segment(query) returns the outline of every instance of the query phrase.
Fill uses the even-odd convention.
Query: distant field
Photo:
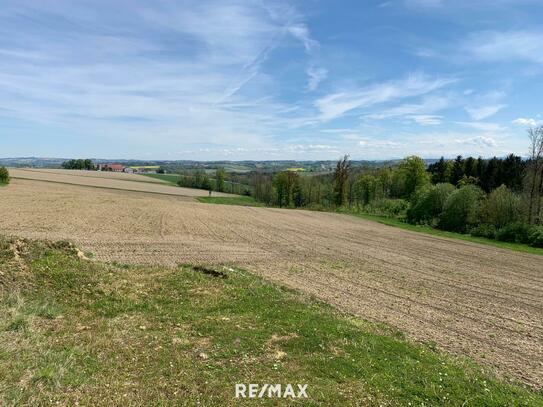
[[[169,195],[191,197],[207,196],[209,192],[204,190],[185,188],[169,185],[163,181],[134,174],[130,174],[106,172],[101,173],[89,172],[80,172],[76,170],[50,170],[50,171],[19,169],[10,169],[10,175],[14,178],[84,186],[91,187],[113,189]],[[233,196],[233,195],[216,192],[217,196]],[[62,171],[70,171],[65,173]]]
[[[280,383],[305,384],[308,398],[297,401],[270,399],[261,400],[257,405],[368,406],[486,406],[543,405],[543,395],[496,379],[468,361],[454,359],[435,351],[430,346],[410,344],[398,333],[379,325],[341,314],[307,296],[276,286],[237,268],[219,267],[202,271],[187,265],[173,268],[117,265],[79,260],[72,249],[63,244],[9,240],[0,238],[0,405],[82,405],[95,406],[178,405],[227,406],[253,404],[235,398],[235,383]]]
[[[160,179],[147,178],[139,174],[133,174],[121,172],[98,171],[76,170],[57,169],[33,168],[14,169],[14,168],[9,170],[11,174],[16,173],[20,175],[22,171],[39,173],[68,175],[80,177],[101,178],[105,179],[120,180],[140,182],[150,182],[161,183]]]
[[[203,204],[180,197],[17,179],[1,191],[0,212],[9,215],[0,217],[0,229],[4,234],[43,239],[71,239],[86,251],[93,252],[99,261],[174,266],[180,263],[199,265],[233,265],[249,270],[275,282],[304,291],[345,311],[373,321],[383,322],[405,333],[410,340],[433,343],[437,348],[473,358],[491,370],[507,377],[512,377],[539,388],[543,387],[543,267],[540,256],[454,239],[417,233],[342,214],[229,205]],[[151,187],[155,184],[134,183]]]

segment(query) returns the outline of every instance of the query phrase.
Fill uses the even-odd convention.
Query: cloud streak
[[[433,79],[423,74],[417,73],[398,81],[390,81],[373,85],[353,91],[346,91],[330,94],[316,101],[315,105],[320,112],[320,120],[325,121],[336,119],[351,111],[369,107],[379,104],[427,94],[455,82],[455,79],[447,78],[439,78]]]

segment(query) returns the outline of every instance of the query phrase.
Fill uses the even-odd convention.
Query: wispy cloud
[[[466,107],[466,110],[471,117],[475,120],[482,120],[492,116],[505,107],[507,105],[501,104],[497,105],[480,106],[474,107]]]
[[[493,62],[498,61],[513,61],[519,59],[539,63],[543,63],[543,32],[539,31],[487,31],[474,33],[465,43],[463,48],[471,56],[481,60]]]
[[[326,69],[322,68],[318,68],[312,67],[310,66],[306,71],[306,72],[308,76],[308,82],[307,87],[309,91],[311,91],[315,90],[322,81],[326,79],[328,72]]]
[[[327,121],[340,117],[351,111],[383,103],[426,94],[455,82],[455,80],[450,78],[431,78],[423,74],[418,73],[410,75],[406,78],[398,81],[391,81],[373,85],[353,91],[344,91],[328,95],[316,101],[315,105],[320,112],[320,120]]]

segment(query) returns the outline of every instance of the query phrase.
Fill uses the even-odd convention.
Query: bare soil
[[[114,189],[131,191],[146,192],[158,194],[193,197],[209,196],[208,190],[177,187],[143,175],[122,173],[67,170],[19,169],[9,169],[11,178],[45,181],[57,183]],[[213,192],[213,196],[223,197],[226,196],[236,196],[227,193]]]
[[[165,181],[160,179],[149,177],[139,174],[121,172],[101,171],[76,170],[60,169],[36,168],[10,168],[9,171],[13,176],[20,176],[20,170],[21,171],[31,172],[35,173],[56,174],[69,175],[81,177],[102,178],[108,179],[132,181],[149,182],[163,184],[169,184]],[[30,177],[27,172],[25,175],[26,178]],[[19,175],[13,175],[18,173]]]
[[[470,356],[498,374],[516,379],[539,388],[543,387],[543,260],[541,256],[407,231],[345,215],[305,211],[201,204],[174,196],[146,194],[16,179],[0,191],[0,233],[32,238],[71,239],[83,250],[93,252],[98,260],[123,262],[172,265],[183,263],[202,265],[219,264],[235,264],[287,286],[305,291],[346,311],[370,320],[383,322],[406,333],[410,339],[435,343],[438,347],[462,356]]]

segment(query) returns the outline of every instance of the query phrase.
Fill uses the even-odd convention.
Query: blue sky
[[[355,159],[384,159],[416,154],[425,157],[464,155],[500,156],[511,152],[524,155],[527,149],[526,126],[543,123],[543,3],[539,0],[492,0],[272,1],[3,0],[0,10],[0,156],[92,157],[158,159],[335,159],[347,152]]]

